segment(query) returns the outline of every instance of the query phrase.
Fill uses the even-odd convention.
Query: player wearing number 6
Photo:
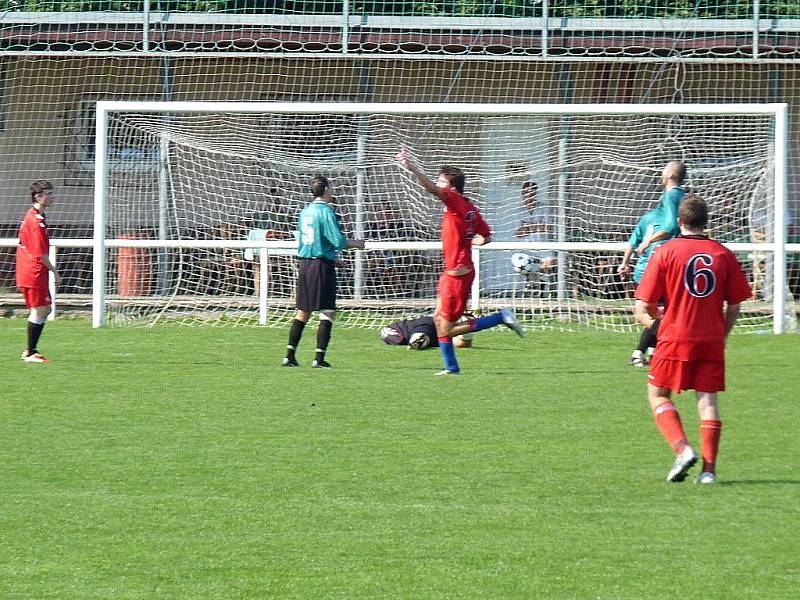
[[[348,240],[342,231],[337,215],[329,204],[332,200],[332,185],[326,177],[316,175],[311,182],[310,188],[314,199],[301,213],[298,220],[298,256],[299,260],[296,305],[297,311],[291,327],[286,355],[282,362],[283,367],[299,367],[295,354],[305,326],[314,311],[320,311],[320,317],[315,358],[312,363],[312,368],[332,368],[324,358],[332,331],[332,325],[335,317],[337,284],[335,267],[338,252],[347,248],[364,248],[364,240]]]
[[[668,481],[679,482],[684,480],[689,470],[698,459],[688,441],[676,408],[671,401],[671,393],[691,389],[695,390],[700,421],[701,450],[703,467],[698,483],[715,483],[716,462],[722,425],[718,408],[717,393],[725,389],[725,340],[738,316],[741,302],[751,297],[751,289],[733,252],[702,234],[708,222],[707,204],[697,194],[688,194],[679,202],[678,217],[681,235],[655,249],[636,292],[636,319],[646,327],[652,326],[657,314],[658,301],[664,299],[665,311],[660,325],[657,345],[649,373],[648,398],[658,428],[676,453],[676,459],[667,477]]]

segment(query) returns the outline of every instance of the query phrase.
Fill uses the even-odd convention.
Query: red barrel
[[[118,248],[118,295],[124,297],[149,295],[152,271],[152,260],[148,249],[142,248]],[[120,234],[119,239],[133,240],[138,239],[145,239],[145,235],[140,233]]]

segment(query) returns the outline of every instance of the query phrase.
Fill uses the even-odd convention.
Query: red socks
[[[722,427],[722,422],[718,420],[700,420],[701,451],[703,463],[702,472],[708,472],[715,473],[715,465],[718,453]]]
[[[676,453],[680,453],[688,444],[686,436],[676,407],[667,400],[655,408],[653,413],[657,427]],[[703,462],[702,472],[715,473],[715,466],[719,449],[722,426],[722,422],[718,420],[700,420],[701,451]]]
[[[656,407],[653,411],[654,418],[657,426],[666,440],[671,446],[676,454],[681,452],[688,444],[688,442],[679,415],[675,406],[670,401],[666,401]]]

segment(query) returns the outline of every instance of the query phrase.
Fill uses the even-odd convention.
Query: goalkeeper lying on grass
[[[387,345],[405,345],[410,350],[422,350],[429,347],[438,347],[438,340],[433,317],[427,316],[414,319],[403,319],[381,328],[380,333],[381,338]],[[473,335],[469,333],[457,336],[453,339],[454,345],[460,348],[471,347]]]

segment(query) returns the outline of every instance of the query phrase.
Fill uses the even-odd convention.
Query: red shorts
[[[704,360],[684,361],[658,358],[654,356],[650,365],[649,383],[659,388],[670,389],[677,393],[691,389],[701,392],[713,393],[725,390],[725,361],[712,361]]]
[[[442,273],[438,283],[438,293],[437,314],[442,315],[447,321],[452,322],[458,321],[465,311],[470,294],[472,283],[474,279],[474,271],[465,275],[457,277]]]
[[[33,308],[45,306],[50,306],[52,303],[49,290],[47,287],[19,287],[20,290],[25,300],[26,306],[29,308]]]

